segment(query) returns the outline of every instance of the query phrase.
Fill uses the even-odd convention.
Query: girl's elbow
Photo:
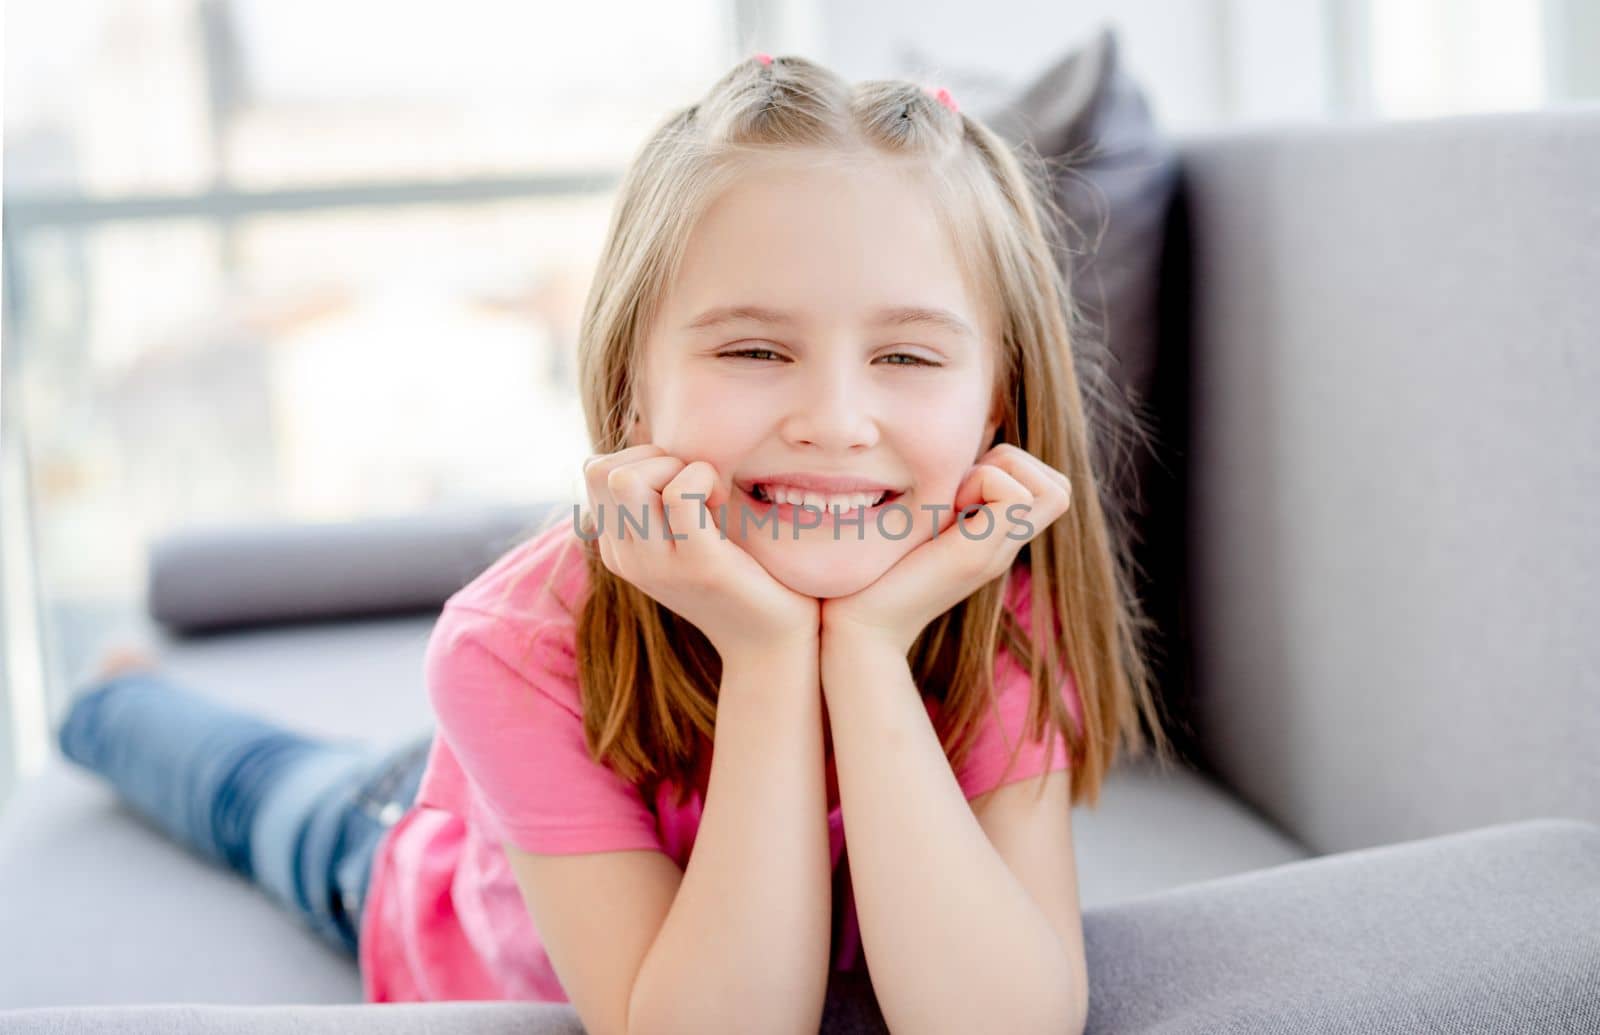
[[[1075,981],[1066,981],[1059,986],[1056,994],[1049,997],[1043,1016],[1031,1030],[1047,1033],[1061,1033],[1065,1035],[1082,1035],[1087,1025],[1088,1005],[1088,994],[1086,983]]]

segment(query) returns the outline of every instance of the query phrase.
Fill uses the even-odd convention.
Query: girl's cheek
[[[953,500],[961,482],[973,465],[972,446],[982,431],[982,417],[943,420],[935,416],[937,410],[923,409],[916,419],[894,437],[901,458],[916,483],[915,493],[923,502],[938,503]]]
[[[669,416],[661,432],[669,441],[657,439],[670,453],[675,446],[686,454],[708,457],[735,450],[737,446],[763,434],[772,420],[773,409],[758,393],[729,391],[726,384],[714,378],[681,385],[682,391],[664,409]]]

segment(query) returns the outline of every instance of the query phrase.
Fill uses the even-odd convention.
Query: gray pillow
[[[1158,290],[1168,214],[1176,191],[1179,155],[1156,126],[1143,93],[1122,67],[1115,30],[1108,26],[1054,63],[1016,96],[978,116],[1014,147],[1025,145],[1043,157],[1051,171],[1055,199],[1066,217],[1064,262],[1078,318],[1074,325],[1076,370],[1098,433],[1096,444],[1112,490],[1110,504],[1117,518],[1144,496],[1141,486],[1151,451],[1137,447],[1152,428],[1146,408],[1152,395],[1158,345]],[[1122,422],[1117,414],[1126,405],[1140,414],[1137,425]]]
[[[337,522],[262,524],[180,529],[157,540],[149,551],[147,607],[150,616],[172,633],[189,634],[260,623],[325,620],[436,608],[508,549],[551,520],[570,520],[571,502],[547,501],[531,505],[441,507],[429,512]]]

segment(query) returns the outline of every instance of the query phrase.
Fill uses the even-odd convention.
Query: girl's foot
[[[102,648],[92,662],[85,664],[73,681],[69,708],[54,730],[55,739],[67,757],[88,768],[97,769],[100,764],[97,727],[103,699],[111,689],[107,684],[115,678],[129,673],[156,669],[161,662],[151,651],[132,641],[123,640]]]
[[[127,672],[152,670],[159,665],[159,660],[149,651],[139,646],[131,644],[116,644],[102,651],[88,678],[89,683],[98,684]]]

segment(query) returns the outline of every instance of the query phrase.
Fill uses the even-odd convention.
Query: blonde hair
[[[578,349],[579,385],[590,437],[597,454],[627,448],[642,346],[674,279],[695,219],[752,159],[789,156],[900,161],[924,178],[968,277],[1000,313],[1001,351],[995,386],[1003,417],[994,442],[1010,442],[1068,475],[1075,489],[1069,511],[1021,548],[1015,565],[1030,568],[1033,629],[1023,630],[1004,602],[1008,575],[985,585],[929,625],[907,655],[918,689],[939,702],[940,743],[959,772],[984,712],[995,707],[995,662],[1001,644],[1033,680],[1026,736],[1038,741],[1048,726],[1062,731],[1072,760],[1072,802],[1094,805],[1119,746],[1145,753],[1144,720],[1161,761],[1171,757],[1144,651],[1148,627],[1134,592],[1127,538],[1113,531],[1120,509],[1102,496],[1102,480],[1093,469],[1102,444],[1092,441],[1073,364],[1071,324],[1078,318],[1054,255],[1065,220],[1052,199],[1045,163],[1031,150],[1016,154],[982,122],[946,107],[909,80],[874,80],[853,84],[805,57],[776,56],[768,64],[753,58],[733,66],[699,102],[672,113],[651,132],[624,176],[582,318]],[[644,790],[648,802],[665,779],[678,784],[681,803],[709,760],[721,671],[720,658],[699,630],[606,568],[593,541],[573,536],[559,558],[581,541],[590,589],[576,614],[578,671],[587,745],[592,756]],[[1074,723],[1061,694],[1063,671],[1074,674],[1082,705],[1082,728]],[[1091,399],[1109,421],[1123,417],[1090,386]],[[593,514],[584,515],[585,534],[593,536]]]

